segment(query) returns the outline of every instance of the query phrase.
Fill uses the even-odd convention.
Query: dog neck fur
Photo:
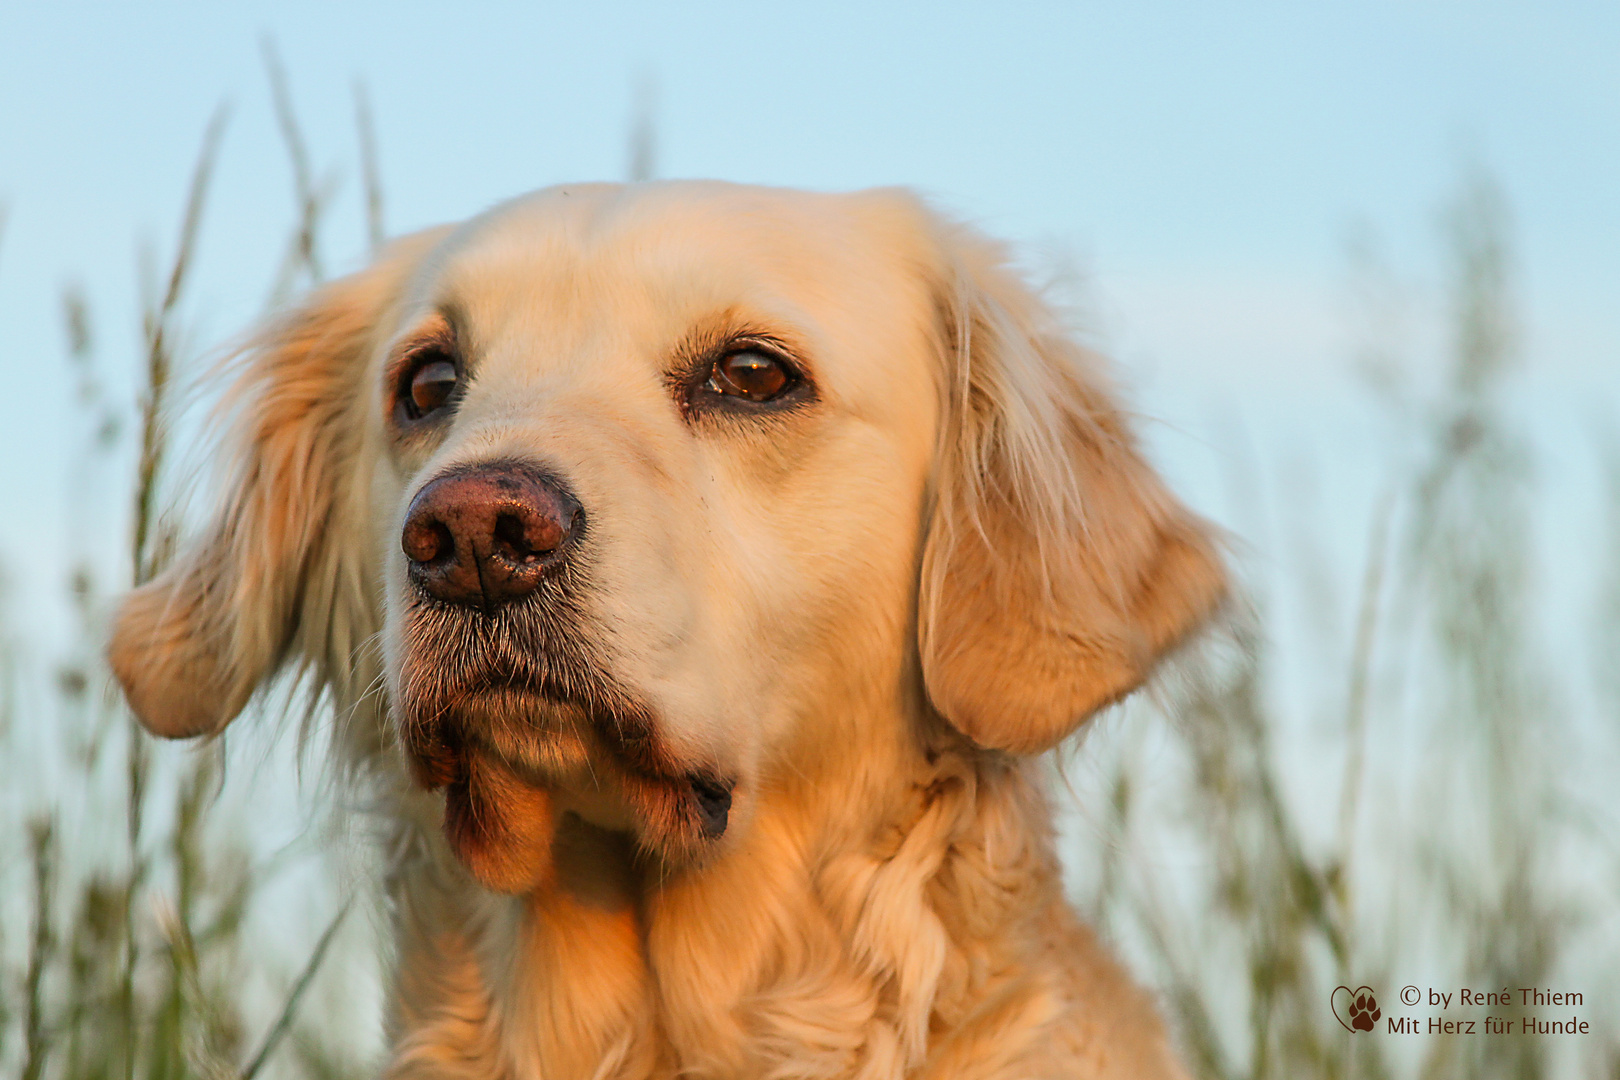
[[[817,1078],[1178,1075],[1151,1008],[1067,909],[1050,831],[1043,762],[975,751],[911,694],[844,701],[844,723],[874,723],[871,709],[905,707],[910,723],[873,724],[881,730],[919,733],[808,775],[785,769],[766,792],[744,843],[711,862],[664,877],[636,864],[624,838],[580,825],[559,837],[557,878],[543,889],[519,898],[490,895],[473,884],[440,839],[431,806],[401,816],[401,858],[390,881],[400,950],[392,1002],[390,1077],[726,1077]],[[1138,1048],[1140,1060],[1117,1057],[1124,1046]],[[799,785],[816,785],[821,797],[804,798]]]

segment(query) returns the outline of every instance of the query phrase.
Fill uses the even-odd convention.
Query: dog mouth
[[[399,728],[414,781],[425,790],[444,790],[444,834],[454,854],[481,884],[494,891],[521,895],[545,884],[552,872],[551,845],[562,814],[573,812],[595,825],[629,832],[641,857],[674,867],[702,857],[728,831],[736,782],[714,766],[683,761],[668,749],[652,709],[598,672],[572,671],[565,685],[548,671],[489,670],[485,663],[452,679],[440,663],[427,681],[404,672]],[[436,692],[421,693],[424,682]]]

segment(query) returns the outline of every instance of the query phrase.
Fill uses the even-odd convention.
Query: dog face
[[[781,772],[857,755],[864,744],[909,737],[940,716],[985,750],[1037,752],[1140,683],[1155,661],[1215,609],[1224,585],[1204,529],[1173,501],[1137,455],[1092,360],[1071,344],[990,243],[941,221],[899,191],[830,196],[702,183],[554,188],[501,207],[457,229],[408,238],[370,270],[326,289],[249,349],[232,399],[231,474],[216,522],[180,560],[125,602],[110,654],[138,717],[164,735],[217,731],[283,661],[306,663],[343,712],[376,713],[419,784],[445,790],[445,830],[455,852],[489,888],[523,892],[543,879],[559,813],[630,832],[646,852],[675,865],[714,850],[748,827],[759,791]]]
[[[482,868],[485,848],[505,849],[532,806],[510,813],[513,792],[531,788],[601,826],[629,828],[666,858],[719,838],[745,809],[763,766],[813,736],[814,709],[829,699],[828,672],[850,678],[847,636],[857,626],[894,683],[902,667],[925,484],[936,436],[939,387],[925,283],[882,251],[892,246],[869,208],[839,200],[717,189],[658,189],[629,201],[614,189],[570,189],[546,193],[492,213],[447,241],[415,281],[379,366],[387,466],[376,479],[373,511],[391,535],[419,533],[420,551],[384,539],[386,668],[402,738],[425,783],[448,785],[448,824],[456,849]],[[510,862],[539,865],[528,845]]]

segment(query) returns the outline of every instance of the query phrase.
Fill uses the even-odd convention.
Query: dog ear
[[[439,232],[398,240],[371,268],[321,288],[296,309],[278,319],[245,348],[218,417],[224,482],[212,523],[168,567],[126,596],[114,620],[107,656],[133,711],[149,731],[172,738],[218,732],[243,709],[257,687],[295,653],[324,689],[355,681],[355,659],[375,628],[373,587],[354,560],[365,539],[342,534],[364,526],[364,441],[380,396],[366,372],[382,316],[395,301],[409,273]]]
[[[981,747],[1032,753],[1053,746],[1092,714],[1142,685],[1159,659],[1215,613],[1226,593],[1225,574],[1209,528],[1173,498],[1138,451],[1097,360],[1070,339],[1049,307],[1008,267],[1002,249],[965,229],[944,226],[945,271],[940,291],[947,384],[931,522],[923,556],[919,619],[922,672],[929,698],[940,713]]]

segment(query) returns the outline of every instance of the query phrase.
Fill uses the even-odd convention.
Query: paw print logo
[[[1381,1017],[1381,1011],[1371,987],[1363,986],[1354,990],[1340,985],[1332,993],[1330,1003],[1336,1019],[1350,1032],[1370,1032]]]

